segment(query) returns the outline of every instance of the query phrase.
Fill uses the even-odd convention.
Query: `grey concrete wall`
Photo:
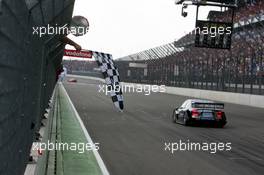
[[[166,87],[166,93],[171,94],[179,95],[188,96],[196,98],[208,99],[212,100],[225,102],[237,104],[250,106],[264,108],[264,96],[258,95],[244,94],[236,93],[224,92],[216,91],[204,90],[192,89],[184,88],[170,87]]]
[[[177,95],[193,97],[194,98],[208,99],[218,101],[237,104],[242,105],[252,106],[255,107],[264,108],[264,96],[260,95],[243,94],[237,93],[224,92],[207,90],[192,89],[186,88],[182,88],[165,86],[166,91],[165,93]],[[104,80],[100,78],[93,77],[89,77],[72,75],[67,76],[79,78],[78,77],[96,80],[103,82],[104,82]],[[124,82],[121,84],[126,85],[136,85],[138,84],[128,83],[124,83]]]

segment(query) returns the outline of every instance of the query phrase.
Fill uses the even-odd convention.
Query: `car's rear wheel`
[[[183,125],[188,126],[189,124],[189,118],[187,113],[185,113],[183,119]]]
[[[224,128],[224,126],[225,126],[227,122],[226,123],[226,118],[225,113],[222,118],[223,119],[219,121],[218,126],[220,128]]]
[[[225,128],[223,127],[227,124],[226,123],[224,120],[223,122],[219,122],[217,125],[218,128]]]
[[[172,118],[172,122],[175,123],[176,123],[176,117],[175,110],[173,110]]]

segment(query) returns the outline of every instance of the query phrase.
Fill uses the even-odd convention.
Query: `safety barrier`
[[[234,93],[217,91],[205,90],[194,89],[188,88],[179,88],[177,87],[165,86],[165,93],[177,95],[193,97],[193,98],[197,98],[206,99],[231,103],[242,105],[245,105],[255,107],[264,108],[264,96],[262,95],[256,95],[246,94]],[[98,80],[99,81],[104,82],[104,80],[100,78],[96,77],[81,76],[73,75],[68,75],[69,77],[82,78],[94,80]],[[122,85],[136,85],[138,84],[132,83],[122,82]]]
[[[44,0],[40,1],[32,0],[1,0],[0,4],[0,88],[0,163],[0,174],[9,175],[22,174],[25,168],[29,158],[29,154],[32,143],[36,137],[36,133],[40,127],[40,121],[44,114],[56,83],[56,76],[61,65],[64,45],[60,43],[58,35],[45,35],[41,37],[37,35],[33,35],[33,27],[46,26],[49,24],[57,25],[66,24],[71,21],[72,12],[74,4],[74,0]]]

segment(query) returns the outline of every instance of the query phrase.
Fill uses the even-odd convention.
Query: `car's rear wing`
[[[193,104],[192,102],[192,107],[195,108],[210,109],[224,109],[224,104],[222,103],[202,103],[194,102]]]

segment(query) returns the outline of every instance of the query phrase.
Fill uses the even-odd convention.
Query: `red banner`
[[[73,50],[65,49],[64,52],[64,56],[74,57],[85,58],[92,58],[93,54],[93,52],[91,51],[81,51]]]

